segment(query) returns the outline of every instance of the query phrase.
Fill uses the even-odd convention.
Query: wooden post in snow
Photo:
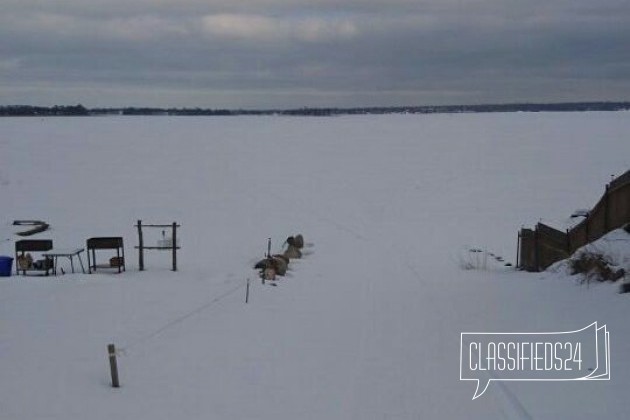
[[[143,241],[142,224],[141,220],[138,220],[137,225],[139,241],[138,249],[139,251],[139,270],[142,271],[144,270],[144,261],[143,252],[144,248]]]
[[[173,221],[172,226],[172,271],[177,271],[177,233],[176,235],[177,227],[177,223]]]
[[[109,357],[110,367],[112,382],[112,387],[116,388],[120,388],[118,373],[116,354],[115,345],[110,343],[108,346],[108,353]]]

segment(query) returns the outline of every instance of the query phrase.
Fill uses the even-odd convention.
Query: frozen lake
[[[52,229],[36,237],[53,239],[56,247],[84,246],[87,237],[124,236],[127,273],[0,279],[0,410],[4,419],[103,419],[113,417],[143,419],[380,419],[532,417],[537,418],[621,418],[626,414],[625,394],[630,384],[628,300],[607,284],[587,290],[553,274],[523,274],[490,260],[483,270],[461,270],[461,262],[473,246],[515,262],[517,230],[541,220],[560,227],[575,209],[590,208],[600,198],[605,184],[630,167],[630,112],[592,112],[584,113],[535,113],[354,116],[324,118],[292,117],[142,117],[0,118],[0,255],[14,255],[15,219],[45,220]],[[516,382],[500,387],[491,384],[485,396],[471,402],[475,384],[459,380],[459,339],[463,331],[572,331],[597,321],[611,332],[612,382],[531,383]],[[250,304],[243,304],[245,279],[257,279],[252,265],[265,255],[268,237],[278,252],[287,236],[302,232],[310,245],[305,259],[291,263],[290,275],[273,287],[254,281]],[[181,223],[180,271],[171,273],[169,257],[158,252],[147,255],[147,272],[137,272],[136,220],[148,223]],[[105,349],[110,341],[128,350],[120,358],[123,388],[110,390]]]

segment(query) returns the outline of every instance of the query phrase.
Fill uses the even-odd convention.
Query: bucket
[[[12,257],[4,256],[0,256],[0,276],[4,277],[8,277],[11,276],[13,259]]]

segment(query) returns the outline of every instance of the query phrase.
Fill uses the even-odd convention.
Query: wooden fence
[[[552,264],[571,255],[579,248],[598,239],[610,231],[621,227],[630,222],[630,170],[608,184],[602,197],[597,203],[587,214],[583,221],[565,232],[553,228],[542,223],[538,223],[534,229],[522,228],[518,235],[519,245],[517,268],[534,272],[544,270]]]

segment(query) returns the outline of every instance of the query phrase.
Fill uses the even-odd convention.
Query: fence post
[[[517,271],[520,267],[519,264],[519,259],[521,255],[521,232],[519,229],[518,233],[518,237],[516,240],[516,267]]]
[[[534,265],[537,272],[540,272],[540,260],[539,249],[538,226],[537,224],[534,230]]]
[[[143,241],[142,224],[141,220],[138,220],[137,223],[139,242],[138,251],[139,249],[139,271],[143,271],[144,269],[143,246]]]
[[[177,227],[177,223],[173,221],[172,228],[172,271],[177,271],[177,237],[176,233]]]
[[[108,346],[108,352],[110,365],[110,369],[112,381],[112,387],[116,388],[120,388],[119,381],[117,363],[115,345],[110,343]]]
[[[246,298],[245,302],[247,305],[249,298],[250,284],[250,280],[248,277],[247,281],[246,292]]]
[[[585,244],[588,244],[590,241],[589,222],[590,224],[590,211],[585,218],[585,231],[586,239]]]
[[[610,228],[609,201],[609,190],[610,184],[606,184],[604,196],[604,233],[608,233]]]

